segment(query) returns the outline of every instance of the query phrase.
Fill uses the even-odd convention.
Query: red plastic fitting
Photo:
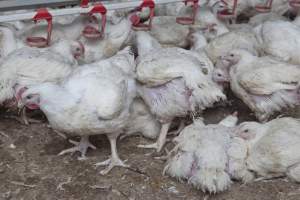
[[[37,10],[37,14],[33,17],[34,22],[36,23],[41,20],[46,20],[48,25],[47,28],[47,37],[32,37],[34,36],[28,37],[26,38],[26,42],[29,46],[34,47],[42,48],[50,45],[51,40],[52,26],[52,16],[45,7]]]
[[[192,3],[193,9],[193,13],[191,17],[178,17],[176,18],[176,22],[183,25],[190,25],[195,23],[195,19],[199,6],[198,2],[200,1],[198,0],[184,0],[185,5],[186,5],[187,7],[188,3]]]

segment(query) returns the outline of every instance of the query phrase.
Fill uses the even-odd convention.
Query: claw
[[[99,162],[95,164],[96,167],[109,165],[110,163],[111,158],[110,160],[110,158],[104,161],[100,162]]]
[[[161,160],[165,161],[169,160],[172,154],[171,155],[172,151],[170,152],[166,147],[164,150],[166,154],[162,156],[158,156],[153,158],[157,160]]]
[[[97,148],[92,144],[89,141],[88,136],[83,136],[80,141],[81,142],[72,141],[74,140],[70,140],[68,141],[76,146],[62,151],[58,154],[60,156],[69,153],[73,153],[78,151],[82,154],[81,155],[78,159],[79,160],[85,160],[86,158],[86,153],[88,148],[95,149]]]
[[[119,134],[110,134],[106,136],[108,137],[111,147],[111,156],[109,159],[99,163],[94,164],[97,166],[107,166],[105,169],[100,171],[100,174],[105,175],[109,173],[113,168],[117,166],[122,167],[128,168],[131,166],[124,164],[124,163],[119,157],[117,152],[116,143],[116,138],[118,138]]]
[[[110,158],[102,162],[100,162],[95,164],[97,168],[99,166],[104,166],[108,165],[105,169],[101,170],[100,173],[101,175],[105,175],[109,173],[113,168],[118,166],[119,167],[129,168],[130,166],[125,164],[121,159],[117,158]]]
[[[158,149],[158,145],[156,141],[155,143],[146,145],[139,145],[136,147],[140,148],[153,149]]]

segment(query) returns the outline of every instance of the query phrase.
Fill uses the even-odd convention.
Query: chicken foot
[[[74,140],[70,140],[68,141],[76,146],[73,147],[62,151],[57,155],[63,155],[69,153],[73,153],[77,151],[78,151],[82,154],[81,155],[78,159],[78,160],[82,160],[86,159],[86,153],[88,149],[88,148],[95,149],[97,148],[92,144],[89,141],[89,136],[82,136],[80,142],[72,141]]]
[[[158,138],[156,142],[152,144],[146,145],[138,145],[138,148],[147,148],[152,149],[150,148],[156,149],[157,152],[160,152],[161,151],[163,147],[166,142],[166,138],[168,133],[169,128],[171,124],[172,123],[165,123],[167,124],[163,124]]]
[[[110,134],[106,136],[108,137],[111,147],[111,157],[108,159],[102,162],[96,163],[96,167],[101,166],[107,166],[105,169],[100,171],[100,174],[105,175],[109,173],[113,168],[118,166],[121,167],[129,168],[130,166],[125,164],[119,157],[117,152],[116,141],[119,134]]]

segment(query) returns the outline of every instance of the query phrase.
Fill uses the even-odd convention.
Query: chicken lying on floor
[[[206,52],[208,56],[214,64],[217,62],[219,57],[222,56],[228,52],[228,51],[239,48],[246,49],[255,54],[258,55],[259,47],[257,40],[255,36],[254,32],[248,31],[242,30],[244,29],[241,29],[237,30],[231,31],[220,36],[210,41],[208,45],[205,48],[205,52]]]
[[[88,141],[88,136],[100,134],[105,134],[108,138],[111,145],[111,158],[96,165],[100,166],[107,165],[109,166],[100,172],[105,175],[115,166],[127,167],[119,157],[116,148],[116,141],[119,135],[127,128],[130,118],[130,106],[136,94],[134,80],[129,76],[135,67],[133,55],[127,47],[112,58],[81,67],[76,70],[62,84],[46,83],[27,89],[22,95],[22,103],[30,108],[40,108],[45,114],[52,128],[59,131],[72,135],[79,135],[84,139],[78,144],[78,148],[73,150],[85,150],[91,146]]]
[[[265,54],[274,56],[286,62],[299,65],[300,63],[299,54],[297,53],[300,49],[300,41],[299,37],[300,31],[300,27],[295,24],[291,22],[283,21],[268,21],[260,25],[255,28],[256,33],[256,37],[257,37],[261,47]]]
[[[174,139],[177,144],[174,149],[169,153],[175,155],[169,159],[164,169],[164,172],[180,180],[188,180],[189,183],[205,192],[214,193],[225,191],[230,185],[231,181],[227,171],[226,173],[228,163],[227,150],[229,148],[232,129],[236,124],[238,119],[237,120],[236,112],[233,115],[229,115],[218,124],[213,124],[205,125],[201,119],[196,120],[194,123],[188,126],[181,132],[179,136]]]
[[[230,82],[231,89],[237,97],[243,100],[246,105],[252,110],[260,121],[266,121],[276,112],[281,112],[287,109],[293,108],[300,104],[300,66],[287,63],[277,60],[271,57],[258,57],[243,49],[236,49],[227,53],[227,54],[221,58],[230,65],[223,68],[224,76],[222,74],[222,69],[216,68],[217,75],[213,76],[216,77],[223,76],[224,82],[227,78]]]
[[[170,16],[158,16],[153,19],[152,24],[152,28],[149,32],[151,36],[158,40],[161,45],[168,47],[176,46],[179,47],[186,48],[188,47],[188,43],[187,38],[189,32],[189,28],[187,26],[183,26],[177,23],[176,22],[176,17]],[[172,34],[169,33],[172,32]]]
[[[264,124],[253,122],[245,122],[236,127],[235,134],[237,137],[233,139],[228,152],[229,158],[229,172],[233,178],[247,182],[252,181],[255,177],[255,175],[261,176],[268,179],[277,177],[286,176],[296,182],[300,182],[300,156],[299,152],[300,146],[300,123],[299,119],[289,118],[278,118]]]

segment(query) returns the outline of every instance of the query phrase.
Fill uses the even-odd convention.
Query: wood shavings
[[[57,187],[57,191],[58,190],[64,191],[65,189],[62,187],[65,185],[71,183],[72,179],[70,176],[67,180],[67,181],[60,183],[59,184]]]
[[[35,185],[29,185],[22,182],[14,181],[10,181],[10,183],[16,185],[25,187],[34,188],[37,186]]]

